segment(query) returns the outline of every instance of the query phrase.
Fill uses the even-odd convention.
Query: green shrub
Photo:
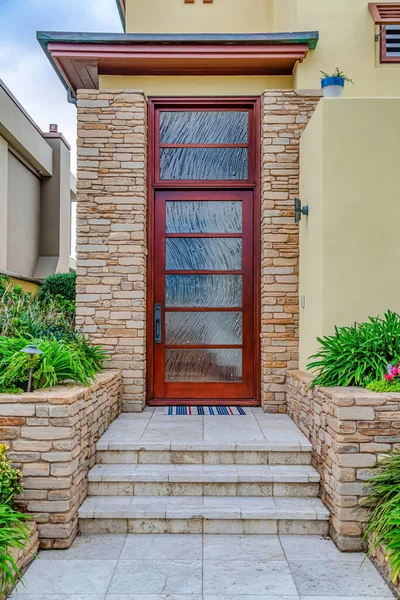
[[[311,356],[307,369],[318,372],[311,386],[358,386],[365,387],[373,381],[384,378],[388,364],[398,364],[400,357],[400,318],[398,314],[388,311],[383,318],[369,318],[368,322],[355,325],[351,327],[335,327],[335,335],[318,338],[321,348],[315,355]]]
[[[6,453],[8,448],[4,444],[0,444],[0,505],[5,505],[3,504],[11,505],[15,495],[20,494],[23,490],[21,483],[22,474],[19,470],[10,466]]]
[[[400,393],[400,379],[397,379],[391,382],[388,381],[384,379],[382,380],[375,380],[366,386],[368,390],[378,393]]]
[[[6,593],[9,587],[15,585],[21,575],[16,563],[12,556],[11,551],[14,549],[23,549],[30,540],[30,529],[26,523],[31,517],[16,511],[6,504],[0,504],[0,594]]]
[[[378,471],[369,480],[367,484],[368,497],[360,503],[360,508],[366,508],[368,512],[365,527],[365,539],[370,545],[370,554],[382,543],[386,549],[386,557],[392,569],[392,577],[394,583],[400,572],[400,457],[400,451],[395,451],[381,460],[374,468]]]
[[[68,301],[74,302],[76,297],[76,272],[71,272],[67,273],[57,273],[45,279],[42,285],[39,294],[40,301],[45,301],[50,296],[54,297],[59,296]]]
[[[68,380],[88,386],[94,380],[95,376],[101,369],[103,361],[108,357],[100,346],[90,346],[81,334],[75,340],[67,341],[52,339],[41,339],[37,340],[20,337],[12,338],[0,337],[0,394],[5,389],[12,387],[25,389],[30,368],[33,367],[32,384],[32,390],[41,389],[47,387],[51,387]],[[34,344],[44,353],[33,357],[20,351],[30,344]]]

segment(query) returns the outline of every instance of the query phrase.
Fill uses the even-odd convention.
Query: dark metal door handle
[[[155,339],[155,343],[160,344],[162,343],[162,308],[161,304],[155,304],[154,307],[154,327]]]

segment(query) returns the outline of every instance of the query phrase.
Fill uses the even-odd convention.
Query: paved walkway
[[[341,554],[331,541],[317,536],[296,536],[154,535],[126,535],[112,534],[77,538],[72,548],[65,551],[43,551],[25,575],[25,587],[19,585],[11,600],[240,600],[388,600],[394,598],[380,575],[368,560],[361,566],[363,554]]]

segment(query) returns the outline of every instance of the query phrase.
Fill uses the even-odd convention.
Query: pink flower
[[[400,373],[400,369],[397,367],[393,367],[392,372],[393,377],[397,377]]]
[[[391,382],[393,379],[393,375],[387,374],[383,377],[388,381]]]

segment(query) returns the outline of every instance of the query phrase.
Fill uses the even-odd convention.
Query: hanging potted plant
[[[351,79],[344,74],[337,66],[334,72],[331,76],[330,74],[321,71],[321,85],[323,92],[324,97],[340,97],[344,91],[345,82],[354,83]]]

